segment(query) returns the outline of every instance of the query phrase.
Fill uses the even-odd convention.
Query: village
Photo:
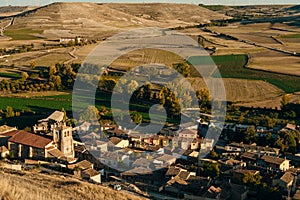
[[[299,126],[291,124],[269,130],[265,127],[239,124],[224,124],[222,134],[218,142],[205,137],[205,132],[210,126],[216,129],[217,125],[210,122],[199,121],[194,123],[189,122],[176,127],[166,127],[155,135],[143,134],[112,124],[102,125],[100,129],[95,128],[100,124],[82,121],[79,125],[72,127],[67,125],[67,119],[63,111],[55,111],[45,119],[40,119],[32,129],[32,133],[5,125],[0,126],[0,133],[1,167],[16,170],[27,170],[33,167],[39,167],[43,173],[68,175],[97,184],[109,186],[116,190],[127,190],[142,196],[159,199],[163,196],[176,199],[243,199],[256,196],[260,190],[260,195],[281,195],[287,198],[298,198],[300,194],[298,178],[299,174],[300,154],[282,154],[278,148],[266,146],[259,146],[254,143],[250,144],[233,142],[228,139],[228,135],[238,131],[248,131],[255,128],[256,137],[266,137],[267,133],[272,133],[272,138],[279,134],[286,134],[293,131],[299,131]]]

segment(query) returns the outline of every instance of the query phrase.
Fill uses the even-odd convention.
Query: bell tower
[[[62,123],[64,124],[55,124],[53,130],[53,140],[57,145],[59,150],[67,157],[75,158],[73,157],[75,156],[74,147],[72,133],[72,127],[66,126],[66,124]]]

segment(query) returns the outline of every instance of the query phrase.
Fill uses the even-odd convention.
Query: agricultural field
[[[275,86],[267,82],[260,80],[250,80],[231,78],[223,78],[223,83],[225,88],[227,101],[235,103],[244,103],[251,102],[251,103],[274,99],[280,97],[285,93],[281,90]],[[202,88],[206,87],[206,86],[203,80],[198,78],[188,78],[188,80],[191,84],[195,90],[199,89],[199,85]]]
[[[268,71],[287,74],[296,75],[298,75],[300,79],[300,66],[299,65],[300,61],[300,57],[293,56],[289,56],[285,54],[277,52],[273,52],[269,50],[265,50],[260,52],[250,53],[250,61],[248,67],[250,68]]]
[[[42,30],[24,29],[8,29],[4,31],[4,35],[11,37],[12,40],[31,40],[44,39],[38,35],[44,32]]]
[[[226,27],[218,27],[216,26],[208,28],[214,31],[232,36],[241,40],[239,41],[235,41],[237,49],[251,55],[251,60],[248,67],[288,74],[300,75],[299,65],[300,57],[292,54],[299,53],[300,45],[300,40],[299,36],[300,28],[296,26],[291,26],[281,23],[270,24],[272,23],[252,23],[248,24],[234,23]],[[223,38],[223,40],[225,46],[221,47],[216,46],[217,48],[216,54],[223,54],[234,53],[236,52],[231,52],[234,46]],[[238,45],[245,43],[241,41],[248,41],[253,43],[256,45],[251,45],[253,50],[242,48]],[[269,48],[273,48],[273,50],[267,49]],[[218,37],[220,41],[222,38]]]
[[[34,62],[36,66],[53,66],[57,63],[63,63],[73,58],[69,55],[70,50],[71,52],[73,48],[57,48],[55,49],[45,50],[26,52],[22,53],[14,54],[6,58],[0,59],[0,64],[6,66],[4,65],[9,66],[13,64],[14,64],[14,69],[25,70],[29,70],[31,69],[27,67],[32,63]],[[4,68],[1,69],[4,70]]]
[[[49,110],[60,110],[64,108],[68,111],[72,110],[71,109],[71,98],[63,98],[59,96],[52,96],[48,97],[47,96],[43,97],[35,97],[31,98],[21,97],[12,97],[14,98],[8,97],[0,97],[0,109],[4,110],[7,106],[11,106],[12,107],[16,110],[22,110],[26,111],[29,110],[37,112],[41,112]]]
[[[0,96],[0,109],[5,110],[7,106],[11,106],[15,111],[25,111],[25,113],[25,114],[21,114],[21,116],[10,118],[0,119],[0,122],[12,126],[16,126],[22,129],[28,126],[33,126],[39,119],[44,118],[52,112],[56,110],[60,110],[63,108],[70,113],[72,106],[72,102],[71,95],[63,93],[49,92],[44,93],[31,93],[11,95],[4,95]],[[31,111],[29,115],[26,114],[27,111]],[[53,96],[41,96],[43,95],[55,95]],[[36,113],[35,115],[31,112]]]
[[[223,56],[212,56],[212,58],[218,67],[221,74],[222,78],[234,78],[241,79],[256,80],[260,80],[265,81],[272,84],[276,86],[287,93],[291,93],[296,92],[300,90],[300,77],[295,76],[291,75],[280,74],[252,69],[246,68],[245,65],[247,62],[247,55],[225,55]]]
[[[300,38],[300,34],[288,34],[286,35],[281,35],[280,38]]]
[[[0,72],[0,77],[9,78],[16,79],[21,78],[21,74],[16,73],[12,73]]]
[[[153,49],[144,49],[142,50],[137,50],[130,52],[127,54],[122,56],[113,62],[110,66],[113,68],[120,70],[126,70],[132,67],[135,67],[143,64],[156,63],[162,63],[171,68],[172,64],[179,63],[183,62],[183,59],[181,57],[174,53],[161,50]]]

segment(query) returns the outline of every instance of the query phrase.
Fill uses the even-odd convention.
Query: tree
[[[281,102],[281,109],[285,109],[285,108],[290,102],[290,96],[287,94],[286,94],[282,97]]]
[[[274,144],[275,147],[280,148],[280,149],[283,153],[285,149],[285,146],[282,138],[279,137],[281,136],[278,136]]]
[[[62,85],[61,86],[62,81],[61,83],[61,77],[57,75],[54,75],[50,77],[50,81],[53,83],[56,88],[56,89],[60,89]]]
[[[266,125],[268,128],[272,128],[276,125],[276,121],[277,121],[275,118],[271,118],[268,116],[265,117],[266,121]]]
[[[51,76],[56,74],[57,71],[55,66],[51,66],[50,65],[49,70],[48,74],[49,72],[49,77],[51,77]]]
[[[21,77],[22,81],[26,81],[29,76],[27,72],[23,72],[21,73],[22,77],[22,79]]]
[[[220,172],[219,165],[216,161],[216,163],[210,162],[204,162],[203,167],[203,171],[202,171],[204,176],[208,176],[215,177],[219,176]]]
[[[248,173],[245,173],[243,178],[242,180],[244,184],[250,186],[255,186],[253,187],[260,185],[261,183],[261,181],[262,177],[258,174],[254,175],[254,173],[250,172],[246,172]]]
[[[186,63],[179,63],[175,65],[174,68],[185,77],[191,76],[190,75],[190,65]]]
[[[242,112],[238,119],[238,123],[242,124],[244,122],[245,118],[244,116],[246,115],[243,113]]]
[[[30,62],[30,67],[31,69],[35,69],[36,65],[36,61],[34,60]]]
[[[296,140],[293,134],[291,133],[286,133],[284,136],[284,142],[287,147],[288,147],[288,151],[294,153],[296,152],[296,147],[297,145]]]
[[[191,105],[193,100],[190,94],[189,93],[185,93],[182,97],[182,103],[185,108],[187,108],[191,107]]]
[[[138,85],[137,81],[133,80],[131,80],[129,84],[127,86],[127,92],[128,94],[132,94],[136,89],[138,86]]]
[[[255,127],[251,126],[252,127],[249,127],[246,129],[244,138],[245,142],[250,143],[250,142],[254,142],[256,138],[256,132]]]
[[[135,112],[131,114],[131,117],[134,123],[139,124],[141,121],[142,123],[142,115],[139,113]]]
[[[15,115],[15,113],[12,107],[11,106],[7,106],[6,109],[6,118],[14,117]]]
[[[62,113],[63,111],[64,115],[63,120],[65,121],[67,118],[66,111],[63,107],[61,110]]]
[[[109,91],[113,91],[113,90],[115,86],[117,81],[115,79],[111,78],[101,78],[99,82],[99,88],[102,88]]]
[[[197,96],[200,101],[200,107],[203,109],[207,109],[210,105],[210,94],[208,89],[204,88],[203,88],[198,91],[196,93]]]
[[[210,151],[209,155],[208,153],[208,158],[215,160],[216,160],[220,157],[219,156],[215,151],[213,148],[212,151]]]
[[[98,110],[95,106],[89,105],[86,110],[82,113],[80,117],[81,117],[82,120],[89,121],[99,120],[100,119],[100,115]]]

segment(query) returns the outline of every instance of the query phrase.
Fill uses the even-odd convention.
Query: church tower
[[[75,156],[73,140],[72,133],[72,127],[66,126],[66,124],[62,123],[58,124],[55,124],[53,128],[53,141],[58,145],[58,149],[67,157],[69,157],[74,158]]]

